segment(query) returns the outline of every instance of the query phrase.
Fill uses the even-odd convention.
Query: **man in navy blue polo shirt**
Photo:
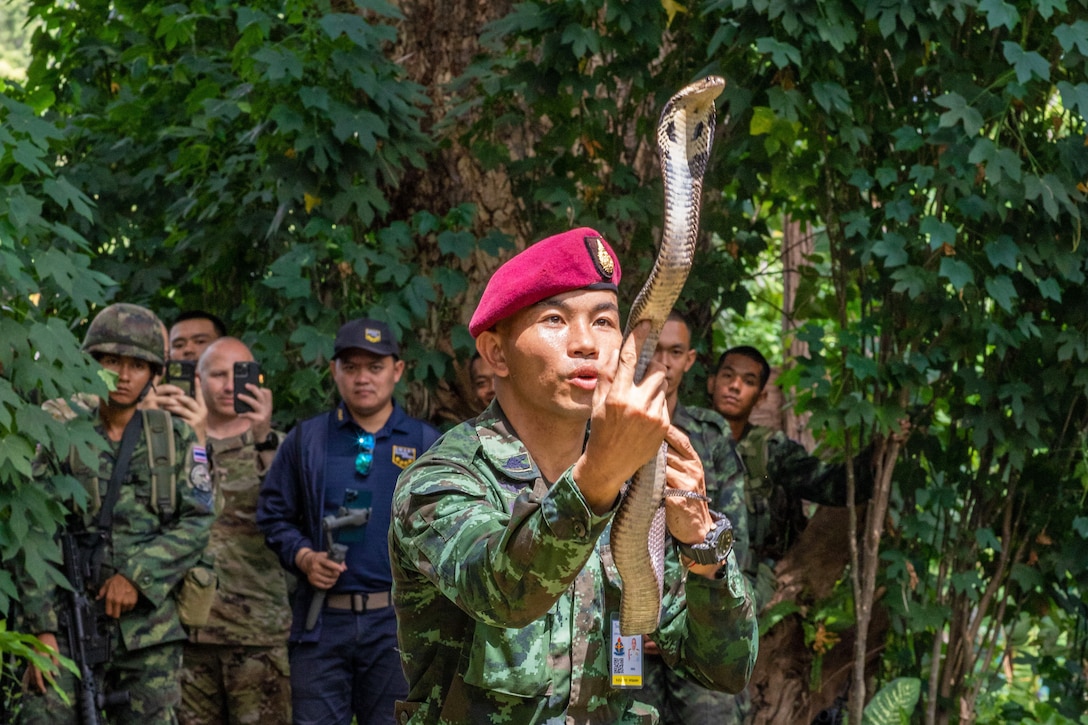
[[[407,688],[396,647],[396,618],[390,599],[391,573],[387,541],[392,495],[399,474],[438,439],[438,431],[426,423],[409,417],[393,399],[393,391],[404,370],[397,342],[384,322],[358,318],[343,325],[336,335],[330,371],[342,400],[333,410],[300,423],[287,435],[261,487],[257,519],[271,549],[277,553],[283,566],[300,579],[293,603],[293,620],[289,643],[293,713],[295,725],[350,723],[354,714],[360,724],[393,723],[394,702],[407,696]]]

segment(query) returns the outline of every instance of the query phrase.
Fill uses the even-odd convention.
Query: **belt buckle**
[[[368,594],[364,593],[351,593],[351,610],[356,613],[366,613],[367,609]]]

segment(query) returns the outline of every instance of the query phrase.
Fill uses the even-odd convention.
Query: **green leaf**
[[[939,122],[941,127],[953,127],[958,124],[962,124],[966,133],[970,136],[977,135],[983,124],[983,117],[977,110],[967,104],[966,100],[959,94],[954,92],[950,92],[934,100],[937,104],[950,110],[940,115]]]
[[[1063,24],[1058,26],[1053,30],[1053,34],[1058,40],[1063,50],[1068,53],[1076,49],[1082,56],[1088,56],[1088,20],[1081,19],[1071,24]]]
[[[1044,80],[1049,80],[1050,74],[1049,63],[1039,53],[1032,51],[1026,51],[1017,43],[1010,41],[1004,41],[1002,45],[1005,59],[1014,66],[1018,81],[1022,84],[1027,83],[1034,76]]]
[[[299,96],[305,108],[315,108],[323,110],[328,110],[330,97],[327,89],[319,86],[304,86],[299,89]]]
[[[994,300],[1007,312],[1012,312],[1013,308],[1013,302],[1018,296],[1011,280],[1005,274],[990,278],[986,278],[985,287],[988,294]]]
[[[1058,281],[1052,278],[1043,278],[1038,281],[1037,286],[1043,299],[1050,299],[1056,302],[1060,303],[1062,299],[1062,288]]]
[[[811,87],[814,99],[828,113],[836,112],[851,115],[852,108],[849,94],[839,83],[818,81],[812,83]]]
[[[388,125],[377,115],[364,109],[358,108],[351,109],[336,103],[329,115],[334,122],[333,133],[336,138],[343,142],[353,137],[357,138],[361,147],[372,154],[376,152],[379,138],[389,138],[389,132]]]
[[[16,433],[9,433],[0,438],[0,469],[5,462],[10,463],[16,472],[27,478],[32,478],[32,463],[34,456],[34,447],[25,439]]]
[[[1073,206],[1073,214],[1079,215],[1069,198],[1061,181],[1052,174],[1047,174],[1042,178],[1032,175],[1027,175],[1024,180],[1025,189],[1024,193],[1025,199],[1030,200],[1041,199],[1045,211],[1051,219],[1057,220],[1060,214],[1059,203],[1063,203],[1068,206]]]
[[[800,65],[801,59],[800,51],[794,46],[771,37],[762,37],[757,39],[756,44],[756,49],[759,53],[770,54],[773,64],[780,68],[784,68],[792,64]]]
[[[892,274],[892,278],[896,281],[893,287],[893,292],[898,292],[905,293],[908,298],[914,299],[921,295],[929,283],[929,278],[924,269],[917,267],[911,266],[895,270]]]
[[[928,242],[930,249],[937,249],[946,244],[953,247],[955,246],[956,238],[956,229],[950,224],[932,216],[924,216],[920,222],[919,229],[922,234],[928,236]]]
[[[94,202],[71,184],[65,177],[61,177],[46,179],[43,183],[43,191],[51,197],[63,208],[71,207],[78,214],[88,220],[93,218],[92,206]]]
[[[777,117],[771,107],[759,106],[753,108],[753,112],[749,127],[749,133],[754,136],[769,134],[777,121]]]
[[[465,275],[457,270],[445,267],[440,267],[432,270],[432,275],[437,286],[441,291],[443,296],[448,299],[454,298],[463,293],[468,289],[468,285]]]
[[[14,225],[18,234],[24,234],[26,229],[33,226],[40,225],[43,221],[41,217],[42,205],[41,201],[27,194],[22,185],[5,187],[0,195],[0,215],[4,213],[3,196],[7,196],[7,207],[6,212],[10,220]]]
[[[969,265],[962,261],[955,259],[954,257],[946,256],[941,259],[939,272],[940,276],[947,278],[956,291],[960,291],[970,284],[974,282],[974,275]]]
[[[428,279],[418,275],[411,279],[402,291],[404,299],[413,315],[418,318],[424,318],[430,307],[429,303],[435,302],[437,298],[433,284]]]
[[[893,680],[881,688],[864,708],[862,720],[869,725],[899,725],[910,722],[919,702],[921,691],[921,679],[912,677],[901,677]]]
[[[1022,176],[1022,163],[1019,156],[1012,149],[1006,148],[998,148],[991,139],[983,137],[976,141],[968,157],[968,161],[973,164],[985,164],[986,177],[988,182],[996,184],[1006,176],[1014,181],[1020,181]]]
[[[985,251],[987,258],[995,268],[1004,267],[1010,270],[1016,270],[1019,263],[1020,248],[1008,235],[1002,235],[986,244]]]
[[[464,353],[475,350],[475,340],[471,335],[466,325],[460,324],[454,327],[451,331],[451,339],[454,351]]]
[[[561,42],[565,45],[569,45],[575,58],[582,58],[587,55],[595,55],[600,53],[600,38],[597,32],[591,27],[586,27],[579,23],[571,23],[566,26],[561,36]]]
[[[269,15],[260,10],[251,8],[244,5],[239,5],[234,8],[237,14],[236,27],[239,31],[243,31],[252,25],[255,25],[260,28],[262,36],[267,38],[271,28],[272,20]]]
[[[319,329],[311,325],[301,325],[290,335],[290,342],[300,346],[300,356],[304,362],[313,363],[322,358],[327,359],[331,358],[332,348],[332,340]]]
[[[1071,111],[1076,111],[1083,117],[1088,117],[1088,83],[1082,82],[1074,85],[1066,81],[1061,81],[1056,84],[1058,89],[1061,94],[1063,106]]]
[[[1079,516],[1074,519],[1072,526],[1074,531],[1076,531],[1081,538],[1088,539],[1088,516]]]
[[[1003,26],[1011,32],[1019,21],[1019,14],[1016,8],[1012,5],[1001,0],[982,0],[979,4],[979,9],[986,14],[989,27],[993,29]]]
[[[905,265],[909,259],[905,246],[907,241],[900,235],[893,232],[887,233],[873,245],[873,253],[883,257],[885,261],[885,266],[889,268]]]
[[[253,58],[267,66],[266,77],[271,81],[278,81],[287,79],[302,80],[303,72],[303,64],[299,57],[291,50],[269,46],[265,46],[253,54]]]
[[[797,603],[789,600],[783,600],[768,608],[759,615],[759,634],[761,638],[776,625],[789,616],[793,614],[802,611]]]
[[[1010,578],[1018,583],[1024,591],[1031,591],[1045,584],[1045,581],[1038,569],[1019,563],[1014,563],[1010,571]]]
[[[438,250],[444,254],[451,254],[460,259],[468,259],[471,254],[474,250],[476,245],[476,239],[474,235],[469,232],[456,232],[447,230],[440,233],[438,237]]]

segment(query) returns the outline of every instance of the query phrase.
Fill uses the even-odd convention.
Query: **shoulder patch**
[[[392,462],[402,469],[406,468],[417,459],[417,450],[415,447],[394,445],[392,448]]]
[[[190,470],[189,481],[193,488],[202,492],[211,492],[213,488],[207,464],[205,463],[195,463]]]
[[[520,454],[507,459],[502,467],[511,473],[524,472],[534,470],[530,462],[527,454]]]

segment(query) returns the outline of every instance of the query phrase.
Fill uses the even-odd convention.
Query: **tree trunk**
[[[810,687],[816,654],[805,643],[803,624],[814,603],[829,597],[836,581],[840,579],[849,560],[847,541],[847,509],[837,507],[820,507],[796,543],[779,562],[775,570],[779,588],[765,612],[782,602],[794,602],[802,610],[785,618],[761,637],[759,655],[749,688],[752,695],[753,715],[749,721],[757,725],[801,725],[811,722],[824,709],[832,706],[837,698],[846,694],[850,681],[856,630],[852,629],[842,633],[840,641],[822,655],[821,673],[814,689]],[[878,604],[874,607],[868,633],[869,642],[882,642],[888,627],[887,612]],[[870,675],[875,674],[881,648],[869,646],[866,655],[867,669]]]
[[[406,17],[398,25],[398,42],[393,54],[411,80],[423,86],[432,102],[424,128],[430,128],[447,117],[452,99],[447,84],[462,73],[481,50],[478,39],[485,24],[509,12],[509,1],[466,3],[425,0],[401,0],[395,3]],[[518,250],[531,240],[518,200],[514,196],[504,169],[485,170],[463,145],[457,142],[457,134],[445,134],[452,142],[428,156],[426,169],[412,171],[400,186],[398,198],[393,201],[396,218],[407,218],[415,211],[426,210],[440,216],[460,204],[471,203],[477,209],[473,231],[479,238],[496,229],[513,237]],[[466,259],[460,261],[460,269],[468,279],[468,290],[446,306],[453,321],[433,314],[427,329],[416,331],[423,340],[454,358],[455,382],[442,381],[433,395],[422,385],[412,386],[409,395],[418,410],[427,410],[431,419],[462,420],[480,411],[469,377],[469,355],[454,352],[449,335],[450,322],[467,324],[487,280],[503,260],[477,249]],[[423,240],[428,246],[419,250],[420,260],[438,265],[441,256],[433,240]]]

